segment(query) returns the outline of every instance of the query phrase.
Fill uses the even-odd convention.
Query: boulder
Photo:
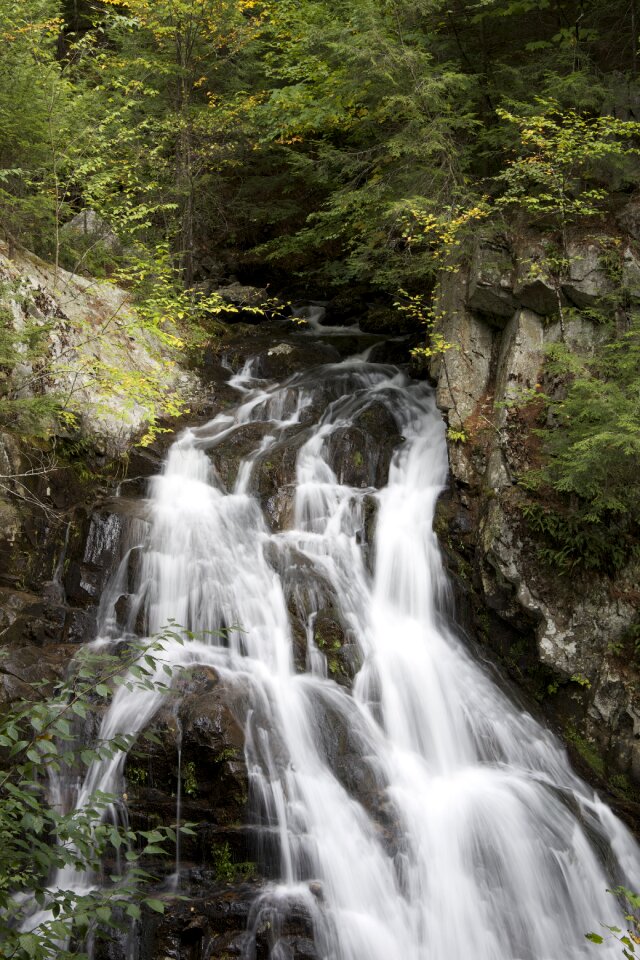
[[[602,261],[602,247],[596,243],[574,243],[569,244],[567,252],[569,262],[568,273],[568,278],[562,282],[562,292],[571,303],[580,309],[592,307],[598,304],[606,294],[612,291],[613,284],[607,273]]]
[[[131,304],[131,293],[112,284],[71,273],[47,263],[25,250],[11,249],[0,241],[0,306],[12,314],[15,330],[22,330],[30,317],[48,328],[48,375],[42,382],[47,392],[62,394],[68,398],[68,412],[76,417],[75,435],[110,457],[122,457],[135,438],[142,436],[161,406],[161,398],[172,398],[172,406],[178,396],[193,403],[202,393],[198,376],[179,368],[177,351],[141,322]],[[143,377],[146,389],[137,391],[135,385]],[[150,399],[154,386],[158,390],[156,399]],[[121,373],[117,378],[111,374],[114,369]]]
[[[269,295],[266,289],[243,284],[236,281],[223,286],[218,287],[214,292],[219,296],[226,307],[221,314],[221,318],[228,323],[240,323],[259,324],[268,319],[262,309],[269,299]]]
[[[484,243],[477,246],[469,271],[467,302],[469,308],[483,314],[497,326],[503,326],[506,320],[512,316],[518,305],[513,289],[514,281],[515,265],[510,251],[504,245]]]
[[[127,756],[125,767],[126,792],[132,823],[137,826],[152,822],[175,823],[178,783],[181,779],[182,819],[198,825],[195,837],[184,837],[181,851],[186,863],[198,862],[215,868],[216,849],[228,843],[238,861],[247,861],[248,837],[248,775],[244,758],[244,722],[250,702],[250,691],[240,683],[220,679],[212,668],[200,666],[185,671],[174,686],[175,693],[165,701],[140,740]]]
[[[297,456],[302,445],[307,441],[309,434],[306,428],[301,428],[295,435],[288,433],[285,439],[269,447],[257,456],[253,470],[251,484],[252,491],[257,495],[268,522],[274,530],[282,530],[292,525],[293,519]]]
[[[557,314],[560,306],[568,306],[568,301],[558,282],[550,273],[545,264],[545,254],[540,248],[525,248],[517,259],[516,275],[514,286],[514,293],[519,305],[543,316],[549,316]]]
[[[62,226],[60,232],[62,237],[76,237],[94,244],[98,243],[105,249],[111,251],[117,251],[120,246],[119,239],[108,223],[95,211],[91,209],[85,209],[77,214]]]
[[[47,695],[47,690],[66,676],[69,664],[75,651],[64,644],[51,643],[44,647],[27,646],[16,648],[9,644],[0,648],[0,705],[9,704],[23,698],[28,700]]]
[[[326,443],[328,461],[340,483],[355,487],[383,487],[387,482],[390,463],[395,449],[402,440],[395,420],[383,403],[374,400],[347,426],[338,428],[332,432]]]
[[[360,322],[361,318],[366,314],[372,294],[368,288],[351,285],[347,289],[342,290],[330,299],[326,305],[324,317],[322,323],[328,326],[349,326]]]

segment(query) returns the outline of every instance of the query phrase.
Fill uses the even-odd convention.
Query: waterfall
[[[164,657],[178,667],[207,663],[227,683],[242,682],[251,692],[244,722],[253,812],[266,849],[277,851],[277,878],[257,897],[251,923],[273,917],[272,958],[278,960],[277,918],[301,902],[312,916],[318,954],[327,960],[564,960],[592,955],[584,934],[619,915],[607,888],[621,882],[638,890],[640,857],[633,838],[591,789],[572,772],[565,751],[552,734],[509,699],[450,623],[450,591],[433,528],[434,507],[448,475],[444,426],[430,387],[393,368],[355,359],[301,373],[278,385],[257,378],[250,363],[233,381],[239,402],[204,426],[186,430],[169,449],[162,473],[149,484],[148,522],[135,532],[141,553],[137,590],[124,635],[133,634],[142,617],[149,636],[175,621],[194,633],[183,645],[167,641]],[[386,482],[375,483],[380,443],[371,444],[360,485],[349,485],[334,455],[337,439],[381,408],[398,431]],[[102,724],[101,738],[143,730],[162,701],[162,692],[121,688],[116,693]],[[266,462],[286,452],[296,460],[283,521],[276,525],[266,513],[254,480]],[[352,656],[354,683],[344,683],[334,649],[317,631],[317,619],[328,596]],[[252,423],[262,425],[235,478],[222,481],[215,449]],[[80,801],[97,789],[116,794],[121,788],[123,754],[90,769]],[[110,600],[101,606],[101,643],[121,640]],[[291,623],[294,607],[304,626],[306,668],[302,670]],[[605,960],[619,953],[606,944],[596,954]]]

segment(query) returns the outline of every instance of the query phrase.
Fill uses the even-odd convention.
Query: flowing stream
[[[183,644],[168,642],[166,656],[174,665],[209,664],[226,683],[242,683],[250,692],[246,727],[246,753],[256,822],[266,849],[277,851],[277,878],[258,896],[252,923],[267,915],[275,923],[294,901],[311,912],[318,954],[327,960],[565,960],[581,957],[618,958],[620,948],[589,945],[583,934],[619,917],[617,903],[605,890],[618,882],[639,889],[639,851],[629,833],[591,789],[572,773],[564,749],[546,729],[511,701],[451,625],[449,589],[433,527],[434,507],[448,475],[444,426],[430,387],[393,368],[357,358],[299,374],[279,384],[256,378],[251,362],[231,382],[238,394],[237,404],[202,427],[186,430],[170,448],[162,473],[149,484],[149,520],[135,527],[131,546],[141,550],[138,587],[125,635],[143,618],[148,636],[175,620],[196,635]],[[335,439],[381,407],[391,416],[399,435],[384,485],[348,486],[333,458]],[[255,477],[265,462],[287,451],[295,460],[285,520],[275,531],[256,493]],[[104,719],[101,736],[141,731],[157,711],[163,695],[120,687]],[[320,640],[314,623],[328,595],[341,623],[354,666],[353,686],[335,682],[335,650]],[[216,447],[251,424],[260,424],[252,450],[242,461],[231,488],[226,490],[214,466]],[[97,789],[113,794],[122,789],[123,755],[90,769],[79,803]],[[101,601],[100,644],[121,636],[113,611],[127,558]],[[301,614],[306,640],[303,670],[292,623],[292,608]],[[289,957],[274,937],[273,960]]]

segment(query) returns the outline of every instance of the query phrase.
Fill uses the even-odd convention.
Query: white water
[[[150,522],[138,529],[143,551],[138,591],[129,629],[143,611],[149,636],[174,620],[205,639],[167,646],[166,656],[175,665],[210,663],[225,681],[250,683],[253,704],[246,719],[246,753],[255,808],[267,846],[278,849],[279,877],[256,904],[254,920],[285,914],[292,902],[303,902],[312,914],[319,954],[328,960],[562,960],[592,956],[610,960],[620,954],[611,946],[593,948],[583,937],[601,921],[615,922],[617,906],[605,889],[620,882],[639,890],[638,849],[626,829],[571,771],[563,748],[533,718],[512,704],[447,624],[448,586],[432,525],[434,506],[448,473],[444,429],[430,389],[391,369],[357,360],[307,373],[279,387],[252,380],[250,364],[233,382],[239,393],[238,406],[203,427],[186,431],[170,449],[162,474],[150,483]],[[328,442],[333,432],[348,425],[375,400],[391,410],[403,439],[394,456],[387,486],[379,492],[373,575],[368,568],[363,541],[365,502],[373,490],[341,485],[328,460]],[[259,462],[299,436],[305,425],[308,431],[297,455],[294,508],[288,530],[272,532],[251,489]],[[362,662],[351,693],[331,679],[324,653],[313,643],[315,614],[328,593]],[[101,737],[143,730],[162,700],[161,694],[120,687],[104,720]],[[260,420],[269,426],[239,470],[234,491],[224,491],[211,461],[216,446],[243,425]],[[79,803],[97,789],[114,794],[121,788],[122,755],[90,769]],[[293,596],[303,610],[308,643],[306,673],[296,672],[289,608]],[[102,640],[115,637],[112,604],[120,593],[121,570],[102,603]],[[226,640],[208,632],[229,627]],[[284,956],[275,942],[271,957]]]

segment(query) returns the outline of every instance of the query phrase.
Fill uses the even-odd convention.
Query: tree
[[[565,395],[546,400],[554,427],[542,431],[546,460],[544,467],[528,474],[523,481],[528,488],[543,495],[544,501],[529,509],[529,519],[554,545],[548,555],[557,565],[569,567],[579,564],[611,573],[638,555],[640,532],[640,480],[637,467],[640,454],[640,316],[633,314],[629,330],[611,339],[590,359],[575,356],[562,344],[553,350],[548,370],[569,380]]]
[[[323,199],[308,215],[304,227],[291,237],[275,240],[262,249],[276,262],[293,255],[301,259],[306,271],[311,258],[325,268],[325,278],[334,282],[365,281],[395,294],[399,286],[414,287],[433,271],[429,244],[410,243],[411,227],[429,215],[454,219],[470,198],[464,176],[469,156],[465,144],[475,125],[469,108],[473,100],[472,83],[453,62],[437,62],[423,28],[424,12],[432,4],[380,3],[362,0],[355,4],[329,3],[317,0],[303,8],[294,3],[279,4],[264,31],[270,37],[265,60],[272,89],[255,110],[263,138],[279,144],[294,169],[307,161]]]

